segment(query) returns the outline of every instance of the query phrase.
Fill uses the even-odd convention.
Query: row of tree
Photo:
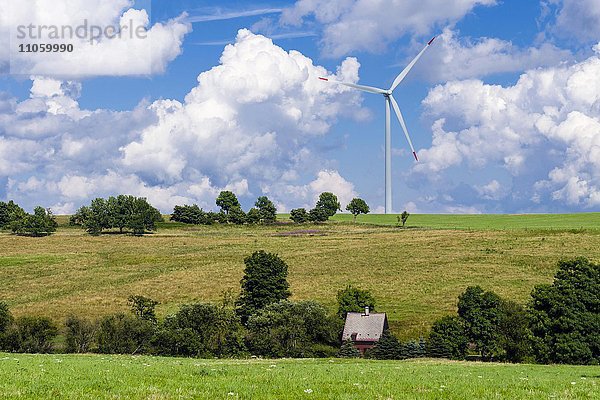
[[[341,206],[336,195],[330,192],[325,192],[320,194],[319,198],[314,208],[308,211],[304,208],[292,209],[290,212],[290,219],[296,223],[304,223],[311,222],[315,223],[324,222],[336,214],[338,210],[341,211]],[[346,206],[346,210],[353,214],[354,222],[359,214],[368,214],[370,211],[369,207],[365,201],[359,198],[355,198]]]
[[[191,205],[175,206],[170,219],[174,221],[188,224],[205,225],[228,223],[240,225],[247,224],[270,224],[276,222],[276,208],[272,201],[265,196],[260,196],[255,203],[255,207],[251,208],[247,213],[243,211],[236,195],[230,191],[221,191],[216,200],[216,205],[221,208],[219,212],[205,211],[196,204]]]
[[[128,231],[136,235],[142,235],[148,231],[155,230],[157,222],[162,222],[163,218],[159,210],[149,204],[146,198],[136,197],[129,195],[119,195],[115,197],[112,196],[107,199],[101,198],[94,199],[89,206],[82,206],[77,211],[70,219],[70,224],[75,226],[80,226],[89,233],[95,235],[99,234],[105,230],[118,229],[120,233]]]
[[[36,207],[33,214],[26,213],[20,206],[12,201],[6,202],[0,202],[0,229],[9,229],[14,233],[19,235],[40,236],[48,235],[56,231],[58,225],[51,211],[42,207]]]

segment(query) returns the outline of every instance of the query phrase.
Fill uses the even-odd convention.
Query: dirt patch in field
[[[277,233],[272,236],[325,236],[325,234],[318,230],[295,230],[297,231],[281,232]]]

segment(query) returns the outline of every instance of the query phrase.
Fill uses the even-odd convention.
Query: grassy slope
[[[107,235],[92,238],[78,229],[62,227],[53,237],[31,238],[0,234],[0,268],[2,279],[0,298],[8,301],[15,315],[44,314],[61,321],[69,313],[94,317],[126,309],[126,298],[132,294],[142,294],[160,300],[159,312],[163,315],[176,309],[182,303],[198,300],[216,302],[227,287],[238,292],[243,269],[243,258],[258,249],[276,252],[286,260],[290,268],[289,280],[294,299],[315,299],[335,309],[335,292],[349,282],[371,290],[378,300],[378,309],[388,312],[394,332],[405,338],[425,333],[433,320],[455,310],[457,296],[469,285],[477,284],[524,303],[534,285],[551,281],[558,259],[584,255],[594,260],[600,260],[600,230],[492,229],[487,230],[405,229],[365,224],[337,223],[315,226],[238,227],[234,226],[190,227],[167,223],[155,234],[142,237]],[[581,220],[594,220],[598,214],[587,214],[566,225],[571,228],[578,227]],[[489,226],[495,217],[480,216],[479,226]],[[312,234],[288,235],[295,230],[316,230]],[[439,225],[445,227],[450,217],[442,216]],[[408,222],[416,224],[420,219],[416,217]],[[521,216],[522,221],[536,217]]]
[[[499,214],[477,215],[427,214],[411,214],[407,224],[414,227],[441,229],[506,229],[510,230],[519,229],[577,229],[581,228],[592,229],[600,229],[600,213],[581,213],[577,214],[545,214],[513,215]],[[397,215],[369,214],[358,216],[357,222],[384,225],[397,225]],[[337,221],[352,221],[352,215],[346,214],[338,214],[332,218]]]
[[[286,399],[290,398],[337,399],[473,399],[500,398],[511,399],[534,398],[587,399],[599,398],[600,367],[510,365],[422,360],[418,361],[314,360],[210,360],[117,356],[17,355],[0,353],[0,398],[57,399],[102,399],[106,398],[149,399],[193,398],[212,399]]]

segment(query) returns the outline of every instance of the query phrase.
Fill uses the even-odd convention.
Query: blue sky
[[[385,88],[433,35],[439,36],[395,93],[421,161],[415,164],[398,123],[392,121],[394,210],[416,212],[503,213],[600,211],[600,4],[594,0],[459,0],[380,1],[376,0],[221,1],[109,0],[98,10],[82,0],[73,2],[62,15],[54,0],[30,10],[15,0],[0,1],[10,11],[1,23],[0,44],[12,51],[0,55],[0,197],[17,201],[30,209],[39,204],[67,214],[92,198],[122,193],[145,196],[167,213],[175,204],[194,203],[210,209],[219,190],[235,190],[246,208],[261,194],[271,196],[282,212],[296,207],[311,207],[320,191],[334,191],[345,204],[355,195],[366,199],[374,212],[382,212],[384,197],[384,104],[381,96],[362,94],[346,88],[328,86],[316,78],[321,75]],[[134,42],[103,41],[94,46],[78,43],[74,55],[33,55],[29,59],[13,54],[15,42],[7,40],[19,23],[64,23],[77,25],[86,14],[93,23],[105,26],[129,19],[148,28],[148,38]]]

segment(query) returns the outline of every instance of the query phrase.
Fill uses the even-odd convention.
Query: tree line
[[[9,229],[14,233],[19,235],[40,236],[45,236],[55,232],[58,225],[50,209],[45,209],[39,206],[35,208],[33,214],[26,213],[20,206],[12,201],[6,202],[0,202],[0,229]]]
[[[64,351],[132,354],[148,354],[199,357],[246,357],[250,354],[267,357],[358,357],[359,353],[350,341],[339,344],[346,312],[361,312],[366,305],[375,311],[376,303],[370,292],[349,285],[337,293],[338,311],[330,315],[325,306],[313,301],[289,301],[290,292],[287,280],[287,264],[275,254],[258,251],[247,257],[239,296],[226,291],[220,304],[194,303],[181,306],[177,312],[159,320],[154,312],[158,302],[144,296],[131,296],[128,300],[131,312],[108,315],[96,321],[73,316],[68,317],[61,329],[50,319],[42,317],[25,317],[13,318],[6,303],[0,302],[0,349],[15,352],[51,352],[60,329],[66,338]],[[553,284],[535,286],[529,302],[525,307],[476,286],[468,287],[458,298],[458,314],[437,319],[426,337],[401,342],[389,331],[385,331],[377,343],[365,356],[380,359],[398,359],[424,357],[459,359],[475,358],[485,361],[590,364],[600,364],[600,299],[600,265],[583,258],[560,262]]]

